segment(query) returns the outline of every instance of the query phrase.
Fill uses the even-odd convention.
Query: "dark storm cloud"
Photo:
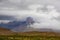
[[[0,7],[6,7],[17,8],[19,10],[28,9],[26,4],[24,0],[19,1],[17,0],[0,0]]]
[[[0,2],[4,2],[8,0],[0,0]]]
[[[16,19],[12,16],[10,16],[0,15],[0,20],[14,20]]]
[[[49,5],[54,5],[59,11],[60,9],[60,4],[59,6],[60,2],[59,0],[0,0],[0,4],[2,2],[4,4],[0,5],[0,6],[13,7],[17,8],[16,7],[18,8],[16,9],[22,9],[20,10],[25,9],[29,9],[26,7],[32,4],[40,4],[47,5],[51,4]]]
[[[4,7],[10,8],[14,8],[14,10],[24,10],[28,9],[28,6],[32,4],[36,4],[49,5],[54,5],[57,9],[58,10],[60,11],[60,4],[59,6],[60,2],[59,0],[0,0],[0,11],[1,9],[2,8],[6,8]],[[5,9],[3,9],[3,10],[4,10]]]
[[[58,21],[60,21],[60,16],[57,18],[52,18]]]

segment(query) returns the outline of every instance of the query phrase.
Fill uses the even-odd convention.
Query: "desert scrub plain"
[[[60,40],[60,33],[48,32],[19,32],[21,33],[16,33],[6,34],[5,36],[5,33],[1,35],[0,33],[0,40]]]

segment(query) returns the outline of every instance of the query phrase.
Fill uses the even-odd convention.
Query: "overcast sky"
[[[11,16],[12,16],[18,19],[19,20],[25,20],[23,19],[29,16],[32,16],[36,22],[35,24],[31,25],[31,27],[36,28],[46,28],[59,29],[60,31],[60,0],[0,0],[0,15],[3,15],[8,16],[6,15]],[[0,19],[1,21],[1,17]]]

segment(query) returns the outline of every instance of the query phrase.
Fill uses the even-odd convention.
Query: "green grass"
[[[37,36],[29,36],[17,35],[0,35],[0,40],[60,40],[60,37],[58,36],[39,36],[41,35]]]
[[[60,32],[59,34],[51,33],[45,32],[47,33],[41,32],[28,32],[24,33],[15,33],[12,35],[0,35],[0,40],[60,40]]]

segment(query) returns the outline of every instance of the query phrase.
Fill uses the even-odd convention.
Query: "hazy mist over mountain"
[[[30,25],[27,24],[25,28],[27,29],[27,28],[29,29],[28,26],[31,28],[35,30],[36,29],[37,30],[37,29],[41,29],[41,28],[53,29],[53,30],[60,30],[60,0],[0,0],[0,22],[3,22],[4,23],[4,20],[7,22],[8,22],[8,21],[11,22],[11,21],[16,21],[22,23],[22,22],[26,21],[26,18],[30,17],[33,18],[33,19],[35,22],[32,24]],[[21,27],[24,28],[24,26],[21,26],[19,24],[20,28],[17,25],[17,28],[16,27],[13,27],[13,29],[12,30],[21,29]],[[3,20],[3,21],[2,20]],[[7,20],[7,21],[6,20]],[[24,24],[25,24],[25,23]],[[15,25],[14,25],[15,26]],[[11,26],[12,27],[12,26]]]

